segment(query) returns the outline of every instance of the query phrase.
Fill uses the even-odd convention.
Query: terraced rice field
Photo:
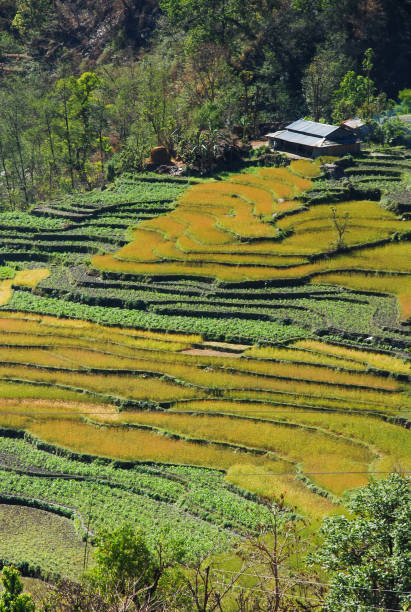
[[[113,254],[93,256],[92,262],[98,269],[127,274],[158,276],[179,276],[186,275],[210,277],[229,282],[251,280],[298,279],[346,267],[355,270],[366,264],[370,251],[367,247],[357,253],[354,262],[351,255],[336,257],[333,248],[337,233],[332,221],[329,204],[316,205],[304,211],[297,197],[314,186],[309,179],[301,177],[301,173],[314,177],[320,172],[314,163],[293,161],[289,168],[262,169],[256,174],[239,174],[226,181],[198,184],[184,193],[174,211],[156,219],[141,223],[133,233],[133,241]],[[354,201],[336,203],[337,217],[349,216],[349,225],[345,239],[346,247],[372,246],[389,241],[393,234],[411,235],[411,222],[401,220],[374,201]],[[389,272],[401,272],[401,245],[385,245],[372,250],[373,270],[385,270],[389,261]],[[277,211],[277,205],[294,199],[294,214],[281,218],[282,212]],[[313,261],[324,254],[330,254],[332,259]]]
[[[19,314],[2,313],[0,329],[0,376],[6,386],[15,383],[13,398],[3,397],[0,426],[22,429],[51,444],[77,452],[131,461],[156,461],[223,469],[235,474],[235,483],[252,492],[258,492],[263,477],[254,484],[252,472],[289,472],[301,478],[306,473],[311,483],[329,495],[331,506],[346,489],[366,483],[368,471],[381,463],[387,470],[409,461],[405,445],[400,453],[393,437],[406,434],[400,426],[383,421],[404,417],[409,407],[409,366],[401,359],[322,343],[298,342],[281,349],[247,349],[239,356],[212,356],[200,337],[153,334],[86,324],[82,328],[51,317],[25,317]],[[290,489],[286,500],[306,512],[300,498],[307,499],[314,509],[323,507],[323,500],[300,480],[296,494]],[[267,494],[274,495],[274,484],[280,489],[289,476],[267,478]],[[321,473],[325,464],[329,471],[360,472],[356,477],[350,474],[337,478]],[[56,401],[56,385],[72,394],[70,399]],[[381,422],[378,435],[372,433],[379,418]],[[244,464],[253,471],[241,475]],[[31,383],[31,400],[25,399]],[[353,423],[361,424],[358,435]]]
[[[314,530],[323,516],[343,511],[342,494],[388,471],[410,471],[409,420],[411,409],[409,243],[411,223],[370,199],[317,201],[319,165],[300,159],[283,168],[252,168],[223,180],[196,181],[124,177],[112,190],[75,197],[11,218],[8,213],[0,213],[0,225],[5,236],[0,275],[0,519],[11,516],[10,503],[17,506],[15,530],[20,542],[11,559],[9,540],[5,540],[0,557],[34,564],[35,550],[18,532],[21,520],[47,531],[61,554],[47,558],[48,543],[39,561],[44,571],[78,576],[83,564],[81,539],[87,532],[85,517],[90,516],[90,533],[128,521],[138,523],[153,544],[164,529],[191,542],[186,554],[189,561],[209,550],[227,552],[245,534],[268,519],[260,495],[275,500],[285,491],[285,502],[310,519]],[[331,206],[349,219],[344,250],[335,250],[336,231],[331,218]],[[66,541],[73,533],[72,552]]]

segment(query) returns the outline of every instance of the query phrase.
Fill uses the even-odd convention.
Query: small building
[[[351,153],[358,153],[360,150],[360,142],[353,130],[342,125],[336,126],[308,121],[301,119],[292,123],[282,130],[272,133],[266,135],[270,145],[274,150],[289,152],[297,155],[315,158],[322,155],[339,156],[345,155]]]
[[[368,130],[367,126],[364,121],[360,118],[357,117],[346,120],[341,123],[341,127],[345,128],[352,132],[360,139],[365,139],[368,134]]]

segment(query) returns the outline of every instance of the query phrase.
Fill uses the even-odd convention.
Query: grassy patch
[[[45,574],[58,574],[72,578],[79,577],[83,569],[84,545],[71,520],[43,510],[23,506],[0,503],[0,532],[2,536],[0,540],[0,558],[17,564],[26,562],[35,567],[40,566]]]

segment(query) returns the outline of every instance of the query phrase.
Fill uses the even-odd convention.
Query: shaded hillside
[[[155,26],[158,9],[158,0],[114,0],[110,2],[106,0],[72,0],[68,1],[56,0],[52,2],[48,0],[41,0],[30,4],[30,10],[19,8],[19,3],[5,2],[0,5],[1,30],[10,32],[35,57],[52,61],[71,58],[75,61],[85,57],[95,61],[102,53],[109,43],[113,49],[128,47],[138,49],[146,42]]]

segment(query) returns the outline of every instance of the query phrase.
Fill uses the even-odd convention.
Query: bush
[[[327,610],[338,612],[362,609],[407,609],[411,602],[407,564],[411,523],[410,504],[410,492],[408,480],[398,474],[392,474],[385,480],[372,482],[352,495],[348,506],[355,516],[351,519],[344,516],[333,517],[325,519],[321,530],[324,537],[324,544],[314,558],[323,567],[335,573],[327,603]]]

